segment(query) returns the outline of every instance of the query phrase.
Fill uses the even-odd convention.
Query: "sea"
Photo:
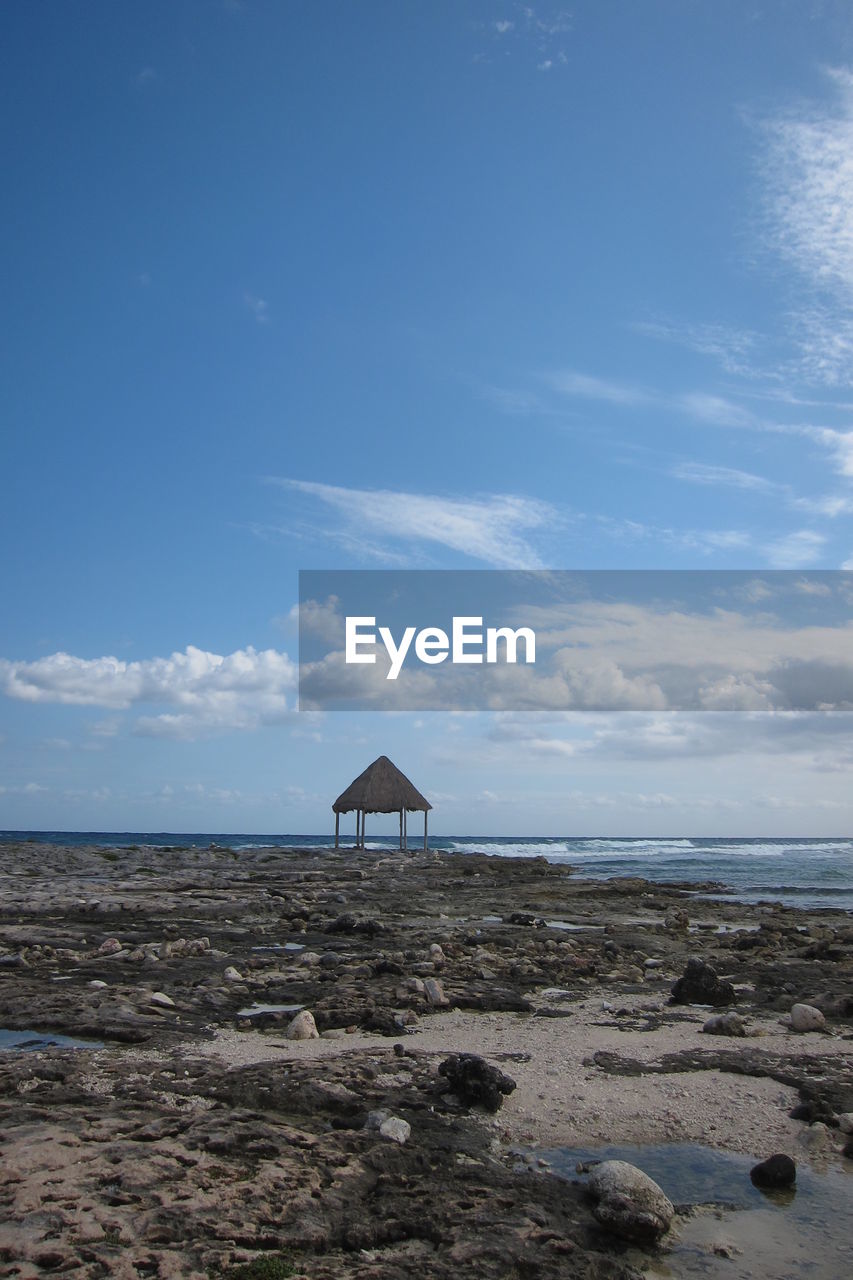
[[[462,854],[480,852],[502,857],[542,857],[553,863],[570,865],[586,878],[642,877],[654,882],[715,883],[727,895],[749,902],[772,901],[810,909],[823,907],[853,911],[853,838],[561,837],[429,837],[429,848]],[[0,831],[0,843],[25,840],[75,846],[90,844],[116,848],[129,845],[207,849],[211,844],[236,850],[257,850],[279,846],[329,848],[330,835],[227,833],[15,831]],[[391,851],[397,847],[396,836],[367,841],[367,849]],[[421,847],[416,837],[410,842],[413,849]]]

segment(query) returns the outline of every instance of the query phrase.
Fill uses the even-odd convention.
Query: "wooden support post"
[[[424,809],[424,853],[428,852],[427,851],[427,837],[428,815],[428,811]]]
[[[403,811],[401,808],[399,815],[399,847],[402,851],[403,845]]]
[[[336,811],[335,820],[335,849],[338,849],[339,845],[339,833],[340,813]]]
[[[407,812],[404,808],[403,813],[403,845],[404,851],[407,851]]]

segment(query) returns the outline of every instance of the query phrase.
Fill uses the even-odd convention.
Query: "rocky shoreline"
[[[639,1141],[695,1139],[764,1157],[786,1149],[799,1160],[844,1161],[853,1102],[853,924],[846,912],[739,903],[710,886],[585,881],[541,859],[292,849],[259,850],[63,847],[23,843],[0,845],[0,1029],[58,1033],[100,1042],[104,1049],[0,1052],[0,1197],[0,1273],[17,1276],[277,1277],[531,1276],[632,1277],[643,1261],[593,1217],[584,1186],[535,1173],[536,1156],[517,1147],[613,1143],[629,1130]],[[445,1063],[451,1053],[477,1053],[517,1084],[496,1112],[472,1104]],[[802,1032],[789,1028],[793,1005],[812,1009]],[[308,1037],[293,1040],[299,1010]]]

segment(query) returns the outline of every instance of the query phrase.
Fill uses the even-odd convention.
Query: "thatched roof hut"
[[[356,847],[364,848],[364,821],[366,813],[385,813],[400,812],[400,848],[407,849],[407,812],[424,811],[424,851],[427,847],[427,812],[433,807],[386,755],[382,755],[363,771],[336,800],[332,807],[336,815],[335,848],[339,847],[339,832],[340,814],[355,811],[357,816]]]

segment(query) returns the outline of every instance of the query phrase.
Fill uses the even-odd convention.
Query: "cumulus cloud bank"
[[[281,721],[293,711],[293,692],[296,687],[296,667],[287,654],[273,650],[257,651],[251,646],[223,656],[189,645],[186,650],[162,657],[127,662],[112,656],[87,659],[60,652],[30,662],[0,659],[0,688],[7,696],[29,702],[101,707],[120,712],[141,705],[168,707],[172,710],[138,718],[134,726],[137,733],[177,737],[193,737],[209,729],[249,729]]]

